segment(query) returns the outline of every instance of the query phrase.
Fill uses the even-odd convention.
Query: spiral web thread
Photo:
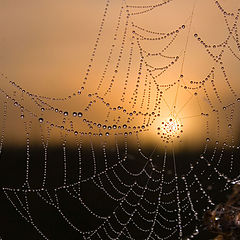
[[[54,239],[53,234],[45,230],[32,210],[31,201],[34,198],[54,210],[59,218],[83,239],[180,239],[193,238],[198,234],[202,215],[216,204],[216,192],[223,192],[239,181],[239,140],[236,134],[238,127],[235,123],[238,116],[240,100],[238,93],[232,86],[231,79],[225,65],[225,54],[229,54],[234,61],[240,62],[239,23],[239,8],[231,13],[223,8],[220,1],[211,1],[225,22],[226,35],[223,42],[210,45],[196,32],[192,33],[192,24],[197,5],[195,0],[190,16],[186,16],[186,21],[169,32],[157,32],[140,26],[135,22],[135,18],[174,4],[174,0],[159,1],[152,5],[135,5],[134,1],[123,1],[114,25],[113,43],[108,50],[105,64],[101,75],[94,84],[95,91],[91,92],[91,73],[98,56],[99,45],[104,34],[104,27],[110,13],[111,0],[107,0],[88,67],[79,90],[65,97],[48,97],[29,92],[2,74],[1,81],[2,108],[0,154],[4,154],[4,141],[8,124],[8,112],[12,107],[25,130],[26,144],[24,183],[16,187],[3,186],[3,192],[17,213],[39,233],[39,239]],[[206,78],[188,82],[184,76],[184,61],[188,54],[188,44],[190,40],[198,43],[211,60],[210,71],[205,73]],[[181,144],[185,119],[197,119],[203,122],[204,128],[202,132],[204,139],[199,146],[195,157],[185,157],[175,150],[175,145]],[[58,132],[62,150],[61,167],[55,171],[62,171],[61,182],[54,186],[49,176],[51,156],[49,146],[51,142],[51,135],[54,131]],[[31,155],[31,132],[34,125],[38,125],[41,148],[41,176],[32,183],[34,159]],[[153,127],[156,122],[161,122],[155,127],[157,139],[150,151],[144,151],[144,137]],[[181,67],[177,79],[170,83],[161,84],[161,79],[179,62]],[[168,51],[179,37],[185,37],[185,42],[176,56],[168,55]],[[84,100],[84,106],[74,111],[58,108],[68,102]],[[119,105],[110,103],[114,93],[114,86],[121,82]],[[158,48],[156,52],[150,52],[143,46],[162,41],[166,42],[163,48]],[[198,114],[186,115],[183,111],[195,100]],[[164,66],[160,60],[158,66],[152,66],[147,59],[154,56],[169,62]],[[92,115],[96,110],[95,106],[104,108],[104,119],[100,120]],[[73,205],[77,206],[78,218],[72,217],[71,212],[65,210]],[[217,71],[221,72],[221,78],[224,82],[224,90],[219,87]],[[181,95],[188,96],[184,102],[178,105]],[[174,98],[170,100],[167,94],[174,90]],[[168,121],[165,118],[163,108],[167,108]],[[100,199],[97,205],[94,200],[99,193]],[[224,93],[228,96],[228,101],[223,97]],[[73,158],[70,151],[75,151]],[[88,224],[83,223],[87,218]],[[8,161],[2,157],[1,161]],[[212,131],[216,134],[211,137]],[[213,131],[212,120],[215,127]],[[137,65],[137,70],[132,67]]]

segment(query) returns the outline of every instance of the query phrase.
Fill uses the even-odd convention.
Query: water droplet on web
[[[199,230],[197,229],[196,228],[193,234],[196,235],[199,233]]]
[[[154,152],[152,161],[148,166],[146,165],[146,172],[143,172],[145,182],[145,178],[155,178],[150,175],[149,165],[154,169],[156,176],[159,174],[159,171],[166,172],[168,175],[166,181],[156,182],[156,187],[161,186],[164,194],[165,188],[164,185],[167,184],[168,180],[174,179],[176,177],[175,185],[179,181],[179,185],[176,185],[175,192],[172,197],[171,195],[168,195],[166,202],[169,201],[171,203],[172,200],[178,202],[179,206],[175,208],[176,204],[169,205],[169,210],[175,211],[176,210],[178,213],[179,218],[176,219],[176,227],[179,227],[178,231],[178,236],[169,235],[165,237],[171,239],[179,238],[179,235],[182,240],[183,233],[185,230],[183,228],[185,221],[191,221],[190,217],[196,216],[196,212],[198,209],[191,211],[191,216],[188,215],[188,211],[186,212],[186,220],[184,211],[182,211],[183,195],[189,191],[190,199],[186,199],[191,201],[191,197],[195,194],[195,190],[200,191],[193,199],[200,202],[201,201],[201,196],[204,197],[205,194],[206,193],[200,190],[208,190],[210,189],[209,185],[215,186],[213,178],[211,178],[212,173],[216,164],[215,163],[215,158],[217,163],[217,157],[219,159],[219,155],[217,151],[221,151],[222,146],[217,146],[218,141],[216,141],[216,145],[211,147],[207,146],[215,143],[215,137],[222,143],[223,140],[231,142],[231,135],[235,132],[227,128],[226,126],[233,128],[235,119],[236,101],[240,102],[240,98],[237,98],[237,91],[236,94],[232,91],[234,98],[232,103],[232,98],[228,102],[229,96],[226,96],[227,101],[225,101],[224,93],[221,92],[221,88],[218,89],[218,87],[216,83],[220,76],[217,72],[216,73],[213,66],[211,73],[204,79],[197,80],[198,77],[196,76],[196,79],[193,79],[189,74],[183,77],[182,73],[185,74],[185,71],[176,72],[174,71],[173,82],[166,80],[166,84],[161,85],[157,78],[158,76],[155,77],[154,74],[159,72],[157,68],[160,67],[158,62],[154,63],[153,69],[149,66],[146,69],[144,64],[153,56],[168,57],[169,64],[166,65],[166,71],[168,71],[169,77],[171,74],[171,66],[174,65],[177,59],[181,58],[168,56],[168,51],[170,44],[175,45],[176,49],[179,47],[175,44],[174,40],[176,34],[176,38],[181,31],[184,32],[186,28],[189,28],[188,24],[178,26],[178,29],[169,33],[156,33],[152,31],[152,29],[133,27],[138,29],[134,34],[131,34],[132,27],[130,30],[128,25],[125,26],[125,33],[121,34],[121,30],[123,30],[126,21],[121,20],[126,16],[122,8],[122,16],[120,15],[118,24],[111,24],[118,27],[115,31],[114,40],[116,45],[113,45],[109,47],[112,49],[106,49],[106,54],[111,54],[108,56],[103,56],[106,60],[104,75],[99,79],[103,80],[101,91],[99,88],[95,94],[87,92],[91,86],[88,84],[87,77],[84,78],[84,84],[86,84],[85,92],[83,86],[80,90],[77,89],[74,90],[76,92],[72,94],[73,97],[71,98],[71,95],[67,95],[63,98],[51,98],[51,97],[40,96],[40,97],[29,92],[23,94],[22,100],[20,95],[18,96],[18,92],[16,91],[13,92],[14,96],[11,95],[8,96],[9,99],[12,105],[15,101],[21,101],[18,107],[23,104],[26,109],[20,110],[20,114],[18,112],[17,115],[21,114],[21,118],[24,117],[31,121],[31,116],[36,117],[37,121],[47,123],[44,124],[40,128],[42,132],[42,141],[48,140],[47,132],[51,128],[49,126],[56,128],[57,131],[61,132],[61,140],[64,140],[63,137],[66,134],[66,136],[69,134],[76,142],[79,147],[79,150],[83,147],[83,150],[85,152],[85,149],[87,154],[79,154],[79,162],[81,162],[79,167],[79,178],[77,180],[76,184],[79,184],[85,177],[82,178],[82,173],[87,172],[86,177],[95,178],[98,173],[103,172],[107,178],[104,179],[104,190],[106,188],[105,192],[107,194],[112,191],[108,188],[108,185],[112,188],[112,186],[117,186],[114,188],[121,191],[118,186],[124,185],[124,182],[119,174],[119,182],[115,185],[115,179],[112,175],[113,171],[109,171],[112,166],[116,170],[116,177],[122,167],[125,167],[121,164],[122,161],[119,161],[117,159],[122,160],[128,160],[128,152],[131,151],[131,148],[128,148],[128,142],[130,140],[127,135],[135,134],[141,135],[134,149],[141,151],[142,142],[144,142],[144,132],[154,129],[157,129],[157,134],[160,134],[159,139],[164,142],[164,144],[174,142],[171,140],[179,137],[183,131],[182,128],[182,123],[175,124],[178,111],[182,104],[179,100],[183,100],[188,92],[193,96],[201,95],[201,98],[195,97],[194,103],[189,102],[186,111],[181,112],[181,116],[183,119],[189,116],[191,117],[191,130],[195,127],[197,128],[199,121],[204,121],[205,131],[202,132],[202,136],[195,136],[201,139],[203,137],[204,145],[207,148],[204,150],[204,146],[197,146],[199,150],[201,148],[200,152],[198,151],[196,161],[190,168],[187,164],[186,172],[184,168],[184,175],[183,172],[178,172],[179,169],[177,168],[176,172],[173,169],[172,159],[174,158],[171,156],[168,158],[168,151],[166,153],[166,164],[164,163],[162,167],[162,162],[164,162],[162,153],[160,147]],[[218,58],[212,54],[213,45],[207,42],[204,35],[204,41],[200,39],[197,33],[193,32],[191,41],[202,44],[206,49],[203,50],[217,63],[223,66],[220,66],[224,76],[227,74],[227,68],[225,68],[225,62],[222,62],[222,52]],[[116,96],[114,96],[115,92],[111,92],[111,88],[113,85],[107,91],[106,95],[102,94],[102,90],[105,91],[105,87],[107,87],[108,82],[110,82],[109,76],[114,79],[114,85],[116,85],[116,91],[118,91],[118,80],[121,80],[123,73],[125,75],[124,70],[127,70],[127,79],[125,78],[124,93],[116,100],[121,100],[122,103],[115,101],[114,98],[117,97],[122,88],[119,88],[119,91]],[[149,47],[155,39],[166,39],[168,42],[162,51],[163,55],[160,54],[161,49],[158,46],[151,48],[151,53],[149,53],[143,49],[135,47],[139,40],[139,47],[143,38],[148,40],[149,43]],[[70,193],[74,190],[75,184],[67,184],[71,182],[71,179],[68,180],[68,168],[71,168],[71,164],[70,165],[66,163],[64,167],[65,174],[61,188],[68,188]],[[176,99],[176,102],[172,103],[172,99],[171,96],[167,96],[167,90],[178,85],[180,90],[179,93],[179,97]],[[103,164],[101,164],[102,151],[101,151],[101,156],[99,154],[93,154],[98,151],[98,141],[88,136],[102,136],[105,138],[100,141],[100,151],[102,146],[105,154]],[[213,90],[213,95],[215,90],[216,98],[220,103],[217,103],[213,100],[212,95],[204,96],[201,91],[202,89]],[[90,60],[94,62],[98,42],[103,31],[103,23],[98,34],[97,43],[94,44],[94,51]],[[204,172],[204,178],[206,173],[206,179],[198,178],[198,163],[208,171]],[[111,227],[112,228],[112,221],[109,221],[109,226],[107,232],[104,232],[97,227],[95,237],[99,234],[100,238],[102,237],[102,234],[106,237],[106,234]],[[132,83],[131,78],[137,81],[136,89],[132,96],[123,96],[129,92],[131,92]],[[132,169],[130,165],[128,168],[129,179],[135,180],[135,184],[138,184],[134,176],[134,172],[138,172],[136,169]],[[198,232],[198,229],[192,225],[189,238],[193,239]],[[137,161],[141,164],[144,162],[140,158],[144,157],[145,147],[143,147],[143,151],[135,157],[136,161],[139,158],[140,161]],[[55,117],[55,119],[49,116],[49,118],[45,118],[43,105],[46,109],[46,114],[48,114],[50,110],[53,112],[51,113]],[[84,108],[77,109],[77,101],[75,102],[73,100],[77,100],[81,98],[81,104],[84,104]],[[34,101],[40,104],[33,108],[25,102],[29,100],[32,101],[34,106]],[[166,101],[167,106],[170,102],[171,108],[170,112],[166,112],[164,103],[163,100]],[[210,109],[213,110],[215,116],[211,118],[210,115],[207,120],[208,113],[205,113]],[[161,204],[162,198],[159,198],[159,202],[156,202],[155,199],[148,198],[151,200],[153,205]],[[201,107],[199,109],[197,105],[196,109],[193,108],[196,100],[200,100]],[[124,210],[124,200],[116,201],[116,207],[119,203]],[[209,156],[211,156],[210,151],[216,150],[213,162]],[[211,108],[205,107],[205,104],[201,103],[201,99],[209,103]],[[72,106],[74,111],[64,108],[67,104],[72,104]],[[199,183],[196,190],[195,186],[192,189],[193,181],[199,181]],[[25,131],[31,130],[27,120],[25,126]],[[216,48],[220,47],[220,51],[225,47],[222,42],[221,44],[216,45]],[[192,118],[191,109],[193,109],[196,112],[196,118]],[[89,76],[90,68],[94,65],[88,65],[86,76]],[[66,150],[64,162],[70,162],[67,159],[68,152]],[[229,136],[228,140],[224,139],[224,130]],[[97,181],[91,181],[91,184],[97,186],[99,178]],[[137,66],[139,62],[136,61],[141,61],[140,69],[131,66]],[[130,204],[134,204],[134,199],[130,198],[128,199]],[[92,80],[95,80],[94,73],[91,80],[89,77],[90,84],[93,84]],[[115,140],[113,136],[114,144],[111,144],[112,136],[116,135],[117,137]],[[89,95],[92,101],[84,102]],[[115,215],[115,211],[103,216],[110,216],[111,219],[112,213]],[[127,105],[128,97],[130,104],[134,103],[133,107]],[[201,186],[200,184],[202,180],[209,180]],[[214,172],[214,174],[223,177],[222,173]],[[231,91],[232,90],[229,83],[226,75],[226,81]],[[92,148],[90,150],[88,142],[90,140],[92,144]],[[204,68],[199,69],[206,77]],[[159,157],[160,162],[156,161],[155,156],[157,154],[160,154],[156,156]],[[89,213],[93,215],[94,213],[89,206]],[[127,14],[131,13],[131,9],[127,7]],[[64,116],[70,116],[72,121],[67,121],[67,117]],[[149,228],[154,232],[157,229],[155,227]],[[155,37],[151,38],[150,33],[154,33]],[[142,5],[142,10],[149,10]],[[232,37],[234,35],[234,28],[229,31],[232,31]],[[210,141],[210,138],[207,138],[210,135],[212,143],[205,143]],[[152,138],[151,143],[153,145],[156,143]],[[196,179],[191,175],[197,173]],[[126,190],[131,186],[125,184]],[[142,202],[140,201],[137,202],[138,205],[141,206]],[[90,158],[88,152],[92,151],[92,154]],[[48,171],[43,171],[43,174],[47,175]],[[188,190],[186,189],[185,183],[188,184]],[[191,171],[196,165],[196,169],[194,171]],[[70,112],[62,111],[60,109],[67,110]],[[234,148],[234,143],[229,148]],[[121,229],[116,228],[116,231],[121,231]],[[142,197],[145,197],[145,193],[142,193]],[[99,61],[101,59],[101,55],[99,54]],[[163,1],[164,4],[170,1]],[[194,51],[188,54],[195,54]],[[73,135],[80,135],[79,138]],[[139,179],[139,187],[141,178],[136,178]],[[206,209],[206,206],[203,206],[204,211]],[[156,68],[156,72],[151,71]],[[47,163],[48,159],[43,159]],[[141,172],[139,172],[139,177],[141,177]],[[128,226],[126,226],[126,231],[128,231]],[[223,43],[228,46],[226,41]],[[137,14],[139,10],[135,9]],[[108,14],[104,13],[104,16],[107,16]],[[205,117],[199,117],[200,114]],[[232,159],[229,160],[232,161],[234,167],[234,163]],[[107,184],[108,181],[113,184]],[[134,222],[138,219],[132,219]],[[149,78],[144,75],[148,74]],[[80,111],[83,111],[84,113],[83,115]],[[149,189],[147,185],[145,189]],[[146,191],[146,199],[148,191]],[[180,219],[184,219],[184,223]],[[237,39],[232,39],[233,42]],[[150,56],[146,59],[145,56]],[[125,143],[121,141],[124,139]],[[107,0],[109,3],[111,0]],[[138,15],[141,16],[141,12]],[[23,97],[27,95],[27,98]],[[100,104],[104,105],[100,107]],[[57,114],[54,114],[56,110]],[[224,116],[224,120],[221,119]],[[79,123],[83,121],[83,124]],[[194,129],[192,135],[194,135]],[[133,141],[135,141],[135,135]],[[104,161],[106,166],[104,167]],[[230,45],[233,43],[229,42]],[[70,221],[67,223],[71,224]],[[158,45],[156,40],[156,45]],[[230,172],[229,172],[229,177],[230,177]],[[149,208],[146,209],[147,212]],[[59,110],[56,107],[60,108]],[[84,118],[81,118],[84,115]],[[195,117],[195,113],[193,115]],[[45,187],[43,189],[45,191]]]

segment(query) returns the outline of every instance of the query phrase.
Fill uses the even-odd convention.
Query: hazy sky
[[[222,112],[222,108],[236,100],[221,70],[221,65],[214,61],[194,34],[198,35],[207,45],[211,45],[210,51],[214,55],[219,55],[224,48],[222,61],[227,73],[228,79],[237,96],[240,88],[238,81],[240,57],[236,42],[230,37],[225,47],[212,47],[225,42],[229,33],[228,27],[232,28],[240,4],[238,0],[222,1],[217,2],[206,0],[191,1],[187,0],[175,0],[142,14],[131,15],[125,37],[125,44],[118,70],[110,92],[105,94],[111,83],[123,39],[126,20],[126,8],[132,13],[142,10],[144,8],[127,8],[126,5],[155,5],[162,1],[127,1],[123,5],[123,11],[119,26],[117,40],[114,40],[114,34],[117,26],[119,13],[122,5],[121,1],[114,0],[110,2],[102,34],[84,92],[81,97],[58,103],[47,101],[55,107],[69,112],[82,111],[88,120],[103,123],[109,113],[106,106],[99,101],[88,112],[83,111],[90,101],[87,94],[96,92],[114,107],[121,106],[128,111],[146,111],[150,113],[154,111],[154,105],[158,92],[153,79],[145,81],[145,76],[149,73],[146,66],[142,68],[141,80],[136,94],[134,93],[141,57],[135,33],[148,37],[162,36],[152,33],[157,32],[167,33],[181,28],[176,38],[169,44],[173,37],[168,37],[162,40],[147,40],[140,39],[140,43],[145,52],[157,53],[162,51],[164,47],[168,46],[162,55],[149,56],[144,58],[145,63],[155,69],[152,73],[155,78],[155,82],[160,85],[176,83],[181,73],[184,76],[179,85],[190,87],[196,87],[202,84],[192,84],[189,82],[202,82],[214,67],[214,87],[210,80],[204,85],[208,91],[208,95],[214,107],[209,103],[203,88],[196,90],[186,90],[182,86],[177,91],[177,84],[168,90],[166,86],[160,89],[165,93],[161,105],[161,116],[149,129],[150,135],[156,137],[157,125],[166,120],[171,112],[167,105],[172,105],[178,91],[176,112],[182,112],[179,116],[183,119],[184,131],[188,139],[193,137],[198,139],[201,132],[206,133],[206,120],[201,117],[189,118],[187,117],[198,115],[202,112],[210,114],[209,121],[211,135],[216,136],[216,114],[211,112],[215,108]],[[105,6],[105,1],[101,0],[50,0],[37,1],[33,0],[0,0],[0,69],[9,79],[15,82],[27,91],[43,96],[56,97],[65,97],[77,92],[82,85],[90,60]],[[7,134],[12,140],[23,137],[22,133],[14,135],[16,131],[23,132],[23,124],[19,121],[20,112],[9,107]],[[24,103],[31,111],[42,117],[58,124],[63,118],[46,110],[43,114],[38,107],[25,98]],[[132,59],[131,69],[124,102],[120,100],[124,91],[124,86],[129,59],[130,48],[133,34],[135,36]],[[113,124],[116,119],[120,116],[119,124],[126,122],[128,118],[121,111],[110,116],[109,124]],[[102,85],[97,89],[103,74],[112,44],[115,44]],[[221,129],[225,128],[230,117],[229,113],[219,113],[222,118]],[[7,83],[2,81],[0,86],[14,98],[13,90]],[[127,125],[132,126],[142,125],[143,117],[136,117]],[[163,67],[171,63],[177,56],[179,60],[165,72],[157,77]],[[150,91],[149,107],[145,99],[144,107],[140,107],[145,87],[147,100]],[[76,130],[81,131],[88,131],[88,127],[75,122]],[[132,109],[133,99],[137,94],[137,105]],[[216,89],[221,98],[221,104],[216,96]],[[224,14],[224,11],[233,13],[233,16]],[[149,31],[142,30],[133,26],[138,26]],[[14,95],[20,98],[20,93]],[[192,96],[197,92],[197,97]],[[194,4],[195,8],[192,16]]]

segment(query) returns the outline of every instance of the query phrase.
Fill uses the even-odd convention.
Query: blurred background
[[[238,35],[240,4],[238,0],[224,1],[193,0],[171,1],[142,0],[110,1],[97,0],[81,1],[69,0],[33,1],[0,0],[0,70],[1,74],[0,85],[0,128],[1,132],[0,151],[0,184],[1,188],[21,189],[26,180],[26,169],[30,170],[29,180],[31,189],[41,189],[46,163],[47,169],[46,185],[49,190],[79,181],[78,148],[82,142],[82,178],[89,178],[94,175],[92,162],[96,159],[99,171],[105,171],[103,149],[106,149],[108,162],[116,165],[126,152],[124,148],[127,142],[127,166],[130,172],[136,172],[144,167],[147,159],[153,159],[153,165],[147,162],[147,167],[162,170],[163,159],[165,148],[167,153],[166,177],[169,181],[174,178],[174,161],[176,160],[178,177],[188,175],[192,165],[195,173],[201,173],[199,178],[204,188],[216,203],[226,200],[231,190],[230,184],[226,186],[226,178],[233,179],[239,175],[238,167],[240,85],[239,80],[240,45]],[[15,239],[18,233],[21,239],[41,239],[35,231],[17,215],[2,191],[1,198],[2,203],[0,236],[4,239]],[[37,223],[51,235],[50,239],[81,239],[68,228],[54,214],[50,209],[45,210],[34,196],[29,196]],[[91,182],[83,191],[87,201],[93,209],[98,208],[93,201],[97,197],[102,203],[102,214],[113,211],[116,203],[106,200],[102,193],[94,194],[96,190]],[[85,228],[92,227],[92,219],[83,210],[67,208],[74,205],[63,193],[64,207],[70,217]],[[204,213],[207,203],[194,202],[204,194],[198,190],[191,196],[201,217]],[[211,239],[212,234],[202,231],[195,239]],[[184,233],[187,238],[195,226],[194,223]],[[133,181],[131,176],[122,175],[129,184]],[[139,179],[140,185],[146,181],[146,176]],[[136,239],[144,239],[140,234],[136,232]],[[189,175],[189,182],[194,182],[194,176]],[[219,180],[219,174],[226,177],[223,181]],[[184,185],[180,183],[180,188],[185,191]],[[166,197],[166,201],[170,201],[172,197]],[[64,169],[67,158],[67,170]],[[49,156],[44,155],[47,150]]]

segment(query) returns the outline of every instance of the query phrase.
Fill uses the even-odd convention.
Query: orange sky
[[[82,87],[88,64],[92,65],[83,93],[79,96],[63,101],[45,100],[48,104],[69,113],[64,124],[69,129],[72,121],[74,130],[87,132],[100,133],[97,127],[90,128],[86,123],[82,123],[83,118],[94,122],[113,126],[116,122],[120,125],[127,124],[127,132],[134,132],[133,127],[144,125],[148,132],[141,134],[141,138],[159,140],[157,127],[168,120],[171,114],[177,114],[176,119],[183,124],[183,132],[179,138],[189,144],[197,144],[208,136],[217,139],[225,140],[231,136],[233,131],[238,135],[238,127],[237,122],[239,105],[236,100],[239,95],[240,87],[238,80],[240,55],[234,37],[230,37],[225,47],[212,47],[225,41],[229,33],[226,23],[232,28],[240,6],[239,0],[219,1],[220,5],[208,0],[199,1],[192,0],[172,1],[143,14],[130,15],[125,36],[124,35],[127,13],[131,14],[142,9],[127,7],[133,5],[140,6],[147,2],[139,0],[127,1],[122,5],[121,1],[111,1],[106,15],[106,19],[93,63],[90,60],[105,6],[105,1],[101,0],[78,1],[48,0],[39,1],[25,0],[21,1],[9,0],[0,2],[0,64],[2,73],[27,91],[41,96],[58,97],[67,97],[78,91]],[[44,118],[44,134],[46,134],[47,122],[57,125],[63,124],[64,116],[51,110],[42,112],[40,108],[27,96],[20,93],[5,80],[1,80],[0,87],[36,116],[31,117],[27,111],[24,118],[33,122],[32,137],[37,142],[40,134],[38,118]],[[5,138],[10,142],[21,142],[24,137],[24,124],[20,118],[21,110],[8,101],[8,113]],[[129,113],[134,111],[157,114],[159,110],[161,115],[149,118],[154,120],[152,126],[147,126],[144,117],[140,114],[127,122],[128,115],[123,110]],[[140,37],[154,38],[163,35],[152,32],[168,33],[179,30],[175,40],[169,45],[175,34],[160,40],[147,40]],[[202,40],[210,46],[209,50],[214,55],[219,55],[224,49],[223,58],[216,63],[200,42]],[[122,101],[131,47],[133,46],[131,64],[124,101]],[[114,43],[114,46],[104,79],[99,87],[111,48]],[[121,110],[112,111],[108,117],[108,107],[103,102],[109,103],[112,108],[121,106]],[[214,66],[214,73],[204,85],[200,84],[211,71]],[[81,120],[71,117],[74,111],[83,113]],[[218,115],[221,120],[220,125],[221,137],[217,136],[217,123]],[[159,76],[161,69],[172,62],[176,62]],[[221,69],[223,65],[229,78],[227,82]],[[164,91],[160,103],[155,103],[161,91]],[[53,139],[59,138],[58,130],[53,130]],[[85,109],[89,102],[96,100],[87,112]],[[157,53],[162,52],[162,55],[146,56],[148,52]],[[118,18],[121,6],[123,6],[121,19],[118,26]],[[126,131],[122,128],[118,130],[111,130],[109,134]],[[161,1],[147,1],[148,5],[156,5]],[[221,7],[234,15],[226,15],[221,11]],[[144,55],[143,66],[140,70],[141,54]],[[231,106],[223,111],[223,107],[234,102],[234,107]],[[121,54],[122,38],[125,38],[124,48]],[[117,72],[115,72],[118,63],[119,53],[121,56]],[[133,107],[133,98],[137,96],[136,105]],[[139,70],[141,74],[139,84],[137,80]],[[176,83],[170,88],[162,86]],[[234,128],[228,130],[229,121]],[[141,53],[138,43],[145,52]],[[173,106],[176,98],[176,106],[173,112]],[[118,27],[116,40],[113,39]],[[233,120],[230,112],[234,109]],[[89,97],[88,93],[97,95]],[[107,133],[103,128],[100,132]],[[139,86],[134,93],[137,83]],[[114,79],[111,87],[112,75]],[[213,77],[215,87],[211,81]],[[208,118],[201,113],[208,114]],[[143,32],[140,28],[148,30]],[[229,88],[228,81],[233,91]],[[111,91],[107,91],[110,85]],[[207,95],[203,88],[207,89]],[[157,89],[156,84],[161,88]],[[220,96],[221,101],[216,97]],[[5,99],[4,94],[1,99]],[[166,50],[162,51],[167,45]],[[183,77],[179,78],[182,73]]]

